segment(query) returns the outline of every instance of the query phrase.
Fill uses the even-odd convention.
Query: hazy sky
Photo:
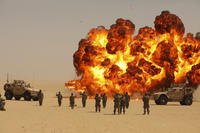
[[[72,55],[77,49],[79,40],[85,37],[89,30],[94,27],[101,25],[108,27],[115,22],[118,17],[129,19],[136,25],[136,32],[140,27],[147,26],[153,26],[155,16],[159,15],[162,10],[169,10],[173,13],[178,15],[182,20],[185,26],[186,32],[190,32],[195,33],[200,31],[200,0],[0,0],[0,81],[5,80],[7,71],[11,74],[12,78],[31,80],[56,80],[63,82],[75,78]]]

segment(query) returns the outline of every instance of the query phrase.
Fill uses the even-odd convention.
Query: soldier
[[[98,110],[100,113],[101,103],[101,97],[97,94],[96,93],[95,100],[95,109],[96,113]]]
[[[75,103],[75,97],[72,92],[71,95],[69,99],[70,101],[70,105],[71,109],[74,109]]]
[[[149,102],[149,95],[146,93],[145,93],[142,99],[143,101],[143,105],[144,111],[143,115],[147,114],[146,113],[147,110],[147,112],[148,116],[150,112],[149,107],[150,109]]]
[[[200,41],[200,32],[198,32],[197,31],[196,36],[195,38]]]
[[[59,108],[61,106],[62,102],[62,98],[63,98],[61,93],[60,92],[60,91],[56,94],[58,101]]]
[[[125,94],[125,103],[127,110],[129,107],[130,97],[127,91]]]
[[[87,95],[85,91],[81,94],[82,96],[82,103],[83,109],[86,105]]]
[[[114,101],[113,99],[114,105],[114,114],[115,116],[116,112],[117,109],[119,115],[120,111],[119,109],[120,109],[119,105],[120,107],[120,103],[119,94],[117,92],[114,96]]]
[[[43,102],[44,95],[42,91],[43,90],[39,90],[38,96],[39,106],[42,106]]]
[[[126,104],[125,97],[126,96],[122,95],[120,97],[120,113],[121,115],[123,109],[123,114],[125,114],[125,110]]]
[[[4,109],[5,103],[5,99],[2,98],[0,93],[0,111],[5,111],[5,107]]]
[[[102,100],[103,108],[107,107],[106,106],[107,101],[107,97],[106,93],[103,93],[102,96]]]

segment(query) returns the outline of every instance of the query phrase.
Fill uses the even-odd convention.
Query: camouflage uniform
[[[73,109],[75,105],[75,97],[72,92],[71,95],[69,99],[70,101],[70,105],[71,109]]]
[[[116,114],[116,110],[117,110],[119,115],[120,111],[120,101],[119,94],[117,92],[114,96],[114,101],[113,99],[114,105],[114,114]]]
[[[125,114],[125,104],[126,106],[125,96],[123,95],[121,95],[120,100],[120,113],[121,115],[123,109],[123,114]]]
[[[125,103],[127,110],[129,107],[130,97],[128,93],[126,91],[125,96]]]
[[[101,97],[97,94],[96,93],[95,100],[95,109],[96,113],[98,110],[100,113],[101,103]]]
[[[58,100],[58,105],[61,106],[62,102],[62,98],[63,98],[61,93],[59,91],[56,95]]]
[[[144,114],[145,116],[147,110],[147,114],[151,113],[150,112],[149,107],[150,109],[149,102],[149,96],[146,92],[142,99],[143,101]]]
[[[103,93],[102,96],[102,100],[103,108],[107,107],[106,106],[107,101],[107,97],[105,93]]]
[[[42,106],[43,102],[44,95],[42,91],[40,90],[38,94],[38,97],[39,105]]]
[[[5,107],[4,109],[5,103],[5,99],[2,98],[0,93],[0,111],[5,111]]]
[[[81,95],[82,95],[82,106],[85,107],[86,105],[87,95],[84,91]]]

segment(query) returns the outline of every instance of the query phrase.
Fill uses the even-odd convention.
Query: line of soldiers
[[[123,114],[125,114],[125,109],[127,109],[129,108],[130,96],[127,92],[124,94],[115,93],[113,96],[114,100],[113,99],[114,105],[114,115],[116,114],[116,110],[120,115],[123,111]],[[104,93],[100,95],[98,94],[95,95],[95,112],[100,112],[101,110],[101,98],[102,100],[102,104],[104,109],[106,107],[107,99],[107,95]],[[144,116],[147,112],[148,115],[150,112],[149,108],[150,108],[149,104],[149,100],[150,96],[146,93],[145,93],[142,99],[143,101],[144,114],[143,112]],[[69,96],[70,105],[71,109],[74,109],[75,103],[75,97],[73,93],[72,92],[70,98]],[[87,95],[84,91],[82,94],[81,92],[82,100],[82,107],[84,108],[86,107]],[[56,95],[58,100],[58,105],[61,106],[62,100],[62,95],[59,91]]]
[[[123,114],[125,114],[125,108],[128,109],[129,107],[130,97],[128,93],[127,92],[124,94],[115,93],[115,95],[113,95],[114,101],[113,99],[114,105],[114,114],[115,116],[117,110],[118,114],[121,114],[123,110]]]

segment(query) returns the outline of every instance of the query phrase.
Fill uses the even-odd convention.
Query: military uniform
[[[96,93],[95,100],[95,111],[98,112],[96,111],[100,112],[101,104],[101,97],[97,94]]]
[[[123,114],[125,114],[125,109],[126,105],[125,101],[126,103],[125,98],[125,96],[123,95],[121,95],[120,100],[120,114],[121,114],[123,110]]]
[[[103,108],[107,107],[106,106],[107,101],[107,97],[105,93],[103,93],[102,96],[102,100]]]
[[[200,32],[198,32],[197,31],[196,36],[195,38],[200,41]]]
[[[150,112],[149,107],[150,109],[149,102],[149,96],[146,92],[142,99],[143,101],[144,115],[146,114],[146,111],[148,115]]]
[[[2,98],[0,93],[0,111],[5,111],[5,107],[4,109],[5,103],[5,99]]]
[[[116,93],[114,96],[114,101],[113,99],[114,105],[114,114],[116,114],[116,110],[117,110],[119,115],[120,111],[120,101],[119,94]]]
[[[125,103],[127,110],[129,107],[130,97],[128,93],[126,91],[125,96]]]
[[[82,106],[85,107],[86,105],[87,95],[84,91],[81,95],[82,95]]]
[[[42,106],[43,102],[44,95],[42,91],[40,90],[38,94],[38,97],[39,105]]]
[[[71,95],[69,99],[70,101],[70,105],[71,109],[73,109],[75,105],[75,97],[72,92]]]
[[[62,98],[63,98],[61,93],[59,92],[60,93],[56,94],[58,101],[58,105],[61,106],[62,102]]]

